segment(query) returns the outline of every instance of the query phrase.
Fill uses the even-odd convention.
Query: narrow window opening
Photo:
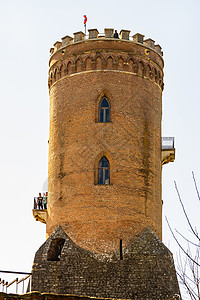
[[[52,261],[60,261],[61,256],[61,252],[65,241],[65,239],[61,238],[55,238],[57,239],[53,239],[51,243],[50,247],[47,254],[47,260]]]
[[[101,101],[99,107],[99,122],[110,122],[110,106],[108,100],[104,97]]]
[[[123,256],[122,247],[122,239],[120,239],[120,260],[123,260]]]
[[[98,184],[103,184],[105,185],[110,184],[110,176],[109,163],[106,157],[104,156],[103,156],[99,163],[98,178]]]

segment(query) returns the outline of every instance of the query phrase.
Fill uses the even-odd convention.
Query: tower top
[[[110,39],[117,40],[121,41],[121,40],[133,43],[136,43],[143,44],[145,47],[155,51],[156,52],[160,55],[163,56],[162,48],[159,44],[155,44],[155,41],[150,38],[146,39],[144,39],[145,36],[139,33],[137,33],[132,36],[132,41],[130,38],[130,30],[126,30],[122,29],[119,34],[119,38],[114,38],[114,29],[112,28],[105,28],[103,33],[98,33],[100,32],[96,29],[88,29],[88,35],[86,35],[81,31],[73,33],[74,37],[74,38],[71,37],[67,35],[66,36],[62,38],[62,42],[58,41],[54,43],[54,47],[50,48],[50,54],[52,55],[63,47],[65,47],[68,45],[79,42],[84,42],[88,40],[97,39]]]

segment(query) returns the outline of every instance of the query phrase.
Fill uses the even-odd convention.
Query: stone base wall
[[[138,238],[134,239],[128,247],[120,249],[114,253],[108,254],[98,254],[84,249],[76,245],[67,235],[59,225],[54,232],[40,248],[36,253],[32,271],[32,285],[31,290],[43,293],[70,294],[81,296],[106,298],[129,299],[169,299],[179,294],[179,289],[172,254],[153,232],[147,227]]]

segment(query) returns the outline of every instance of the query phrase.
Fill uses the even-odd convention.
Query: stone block
[[[89,39],[93,39],[98,38],[99,31],[96,29],[88,29],[89,35]]]
[[[138,42],[143,44],[143,41],[144,35],[138,33],[132,36],[133,37],[133,41]]]
[[[121,30],[120,33],[120,38],[125,40],[129,40],[129,36],[130,32],[129,30]]]
[[[162,49],[160,45],[158,44],[156,45],[154,46],[156,47],[154,47],[156,51],[160,54],[162,53]]]
[[[56,52],[62,45],[62,43],[58,41],[54,43],[54,52]]]
[[[50,48],[50,54],[52,55],[54,52],[54,48]]]
[[[73,38],[67,35],[66,36],[62,38],[62,46],[72,43],[73,39]]]
[[[154,45],[155,41],[149,38],[149,39],[144,40],[144,44],[153,49],[154,49]]]
[[[74,34],[74,42],[77,42],[85,39],[85,34],[81,31],[77,32],[72,34]]]

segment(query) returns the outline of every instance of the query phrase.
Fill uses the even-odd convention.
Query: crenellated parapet
[[[160,45],[156,45],[153,39],[144,39],[144,35],[138,33],[134,35],[130,41],[130,31],[126,30],[120,30],[119,39],[113,37],[113,29],[105,29],[103,34],[99,34],[98,29],[88,29],[89,35],[87,36],[81,31],[74,33],[74,39],[68,35],[62,38],[62,42],[57,41],[50,50],[51,56],[50,60],[49,79],[49,88],[56,82],[67,76],[78,73],[83,72],[108,71],[121,72],[125,72],[151,80],[163,90],[163,69],[164,63],[162,57],[162,53]]]
[[[99,34],[99,31],[96,29],[88,29],[89,34],[86,39],[86,35],[82,32],[81,31],[74,33],[74,38],[73,38],[69,36],[68,35],[62,38],[62,42],[57,41],[54,45],[54,48],[51,48],[50,51],[51,55],[64,46],[77,42],[93,39],[113,38],[114,30],[115,29],[111,29],[107,28],[108,29],[104,29],[104,34]],[[132,41],[135,42],[146,45],[153,49],[161,55],[163,55],[162,49],[159,44],[155,45],[155,41],[149,38],[145,40],[144,39],[144,35],[137,33],[132,36]],[[119,40],[126,40],[131,41],[129,36],[131,31],[122,29],[119,34]]]

